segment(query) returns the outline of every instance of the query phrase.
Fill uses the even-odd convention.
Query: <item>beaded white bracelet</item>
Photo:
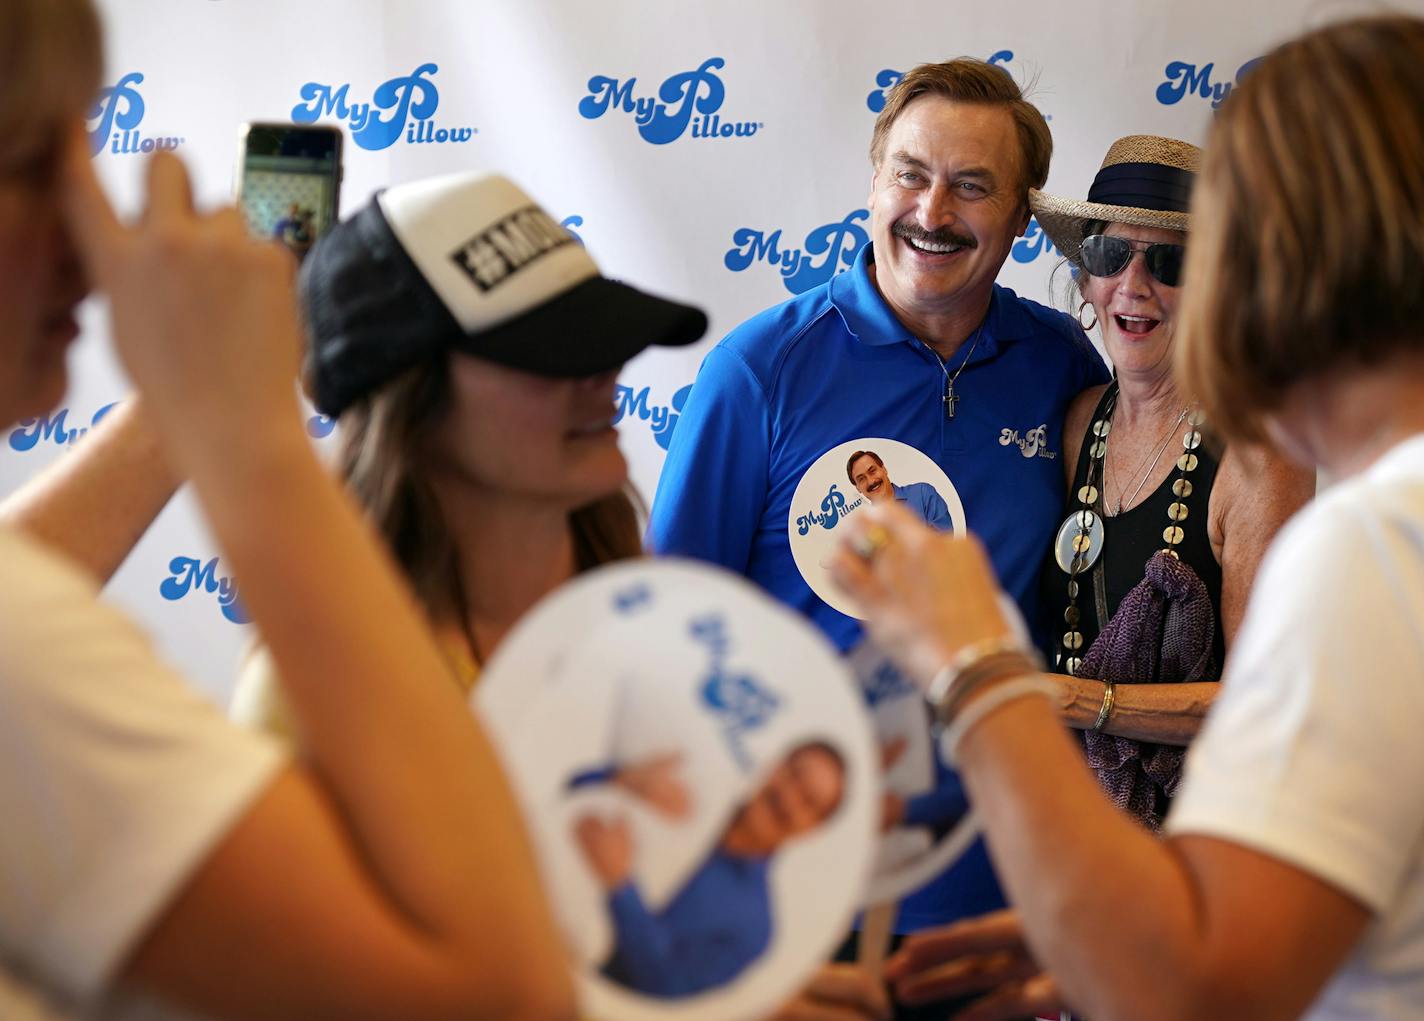
[[[967,733],[995,711],[1010,702],[1033,695],[1040,695],[1051,699],[1055,692],[1054,686],[1039,674],[1023,676],[998,683],[971,701],[967,706],[944,730],[940,738],[940,750],[945,761],[951,765],[956,765],[958,747]]]

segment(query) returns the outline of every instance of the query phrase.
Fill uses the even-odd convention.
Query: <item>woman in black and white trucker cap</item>
[[[605,278],[583,247],[515,184],[502,177],[461,174],[392,187],[321,240],[304,264],[300,288],[311,332],[306,378],[317,408],[340,423],[338,469],[392,549],[430,615],[457,677],[467,690],[500,640],[534,602],[579,571],[642,552],[637,517],[627,490],[627,470],[612,423],[615,376],[624,362],[651,344],[687,345],[707,329],[704,313]],[[291,735],[271,661],[260,652],[248,660],[234,696],[233,713],[241,721]]]

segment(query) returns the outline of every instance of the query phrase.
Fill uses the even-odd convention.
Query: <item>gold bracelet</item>
[[[1115,683],[1111,681],[1104,681],[1105,689],[1099,714],[1092,728],[1092,732],[1101,732],[1108,720],[1113,710],[1115,702]]]

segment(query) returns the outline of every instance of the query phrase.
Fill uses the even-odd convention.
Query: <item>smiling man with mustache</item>
[[[1015,239],[1029,226],[1027,192],[1046,180],[1053,142],[1046,123],[1004,68],[965,58],[914,68],[891,92],[874,128],[871,144],[870,241],[847,271],[735,328],[705,359],[673,438],[654,504],[648,538],[653,551],[708,559],[743,574],[812,619],[844,651],[860,640],[861,624],[821,601],[795,565],[788,530],[793,493],[810,466],[832,447],[862,438],[881,437],[915,446],[943,468],[964,506],[967,527],[985,541],[1000,577],[1036,631],[1044,623],[1036,600],[1037,570],[1063,512],[1065,482],[1059,459],[1064,411],[1077,392],[1108,379],[1105,367],[1076,322],[993,283]],[[993,909],[1003,900],[980,843],[945,874],[905,901],[895,929],[901,934]],[[1006,429],[1024,432],[1042,427],[1047,441],[1032,458],[999,441]]]

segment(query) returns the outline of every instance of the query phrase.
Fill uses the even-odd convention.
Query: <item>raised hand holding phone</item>
[[[265,432],[299,424],[295,391],[300,335],[293,285],[295,262],[279,248],[251,238],[239,214],[230,207],[206,214],[194,210],[186,168],[176,156],[159,152],[148,165],[146,206],[138,223],[126,227],[115,215],[97,181],[80,137],[70,145],[66,166],[70,225],[87,271],[110,301],[115,345],[127,371],[149,399],[149,406],[171,446],[186,447],[206,436],[235,444],[257,440],[254,430]],[[186,462],[194,451],[172,450]]]

